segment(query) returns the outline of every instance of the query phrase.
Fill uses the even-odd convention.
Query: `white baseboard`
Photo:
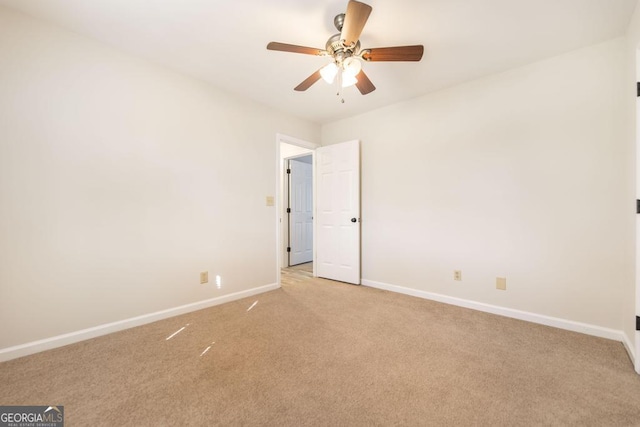
[[[554,327],[558,328],[622,342],[629,353],[631,358],[636,359],[632,350],[631,342],[622,331],[559,318],[492,305],[434,293],[419,290],[362,279],[363,285],[375,288],[399,293],[480,311]]]
[[[280,284],[271,284],[206,300],[131,318],[48,338],[7,348],[0,349],[0,362],[9,360],[93,338],[115,332],[150,323],[160,320],[195,311],[230,302],[280,288]]]

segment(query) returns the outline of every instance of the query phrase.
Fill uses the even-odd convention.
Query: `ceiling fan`
[[[361,49],[359,38],[372,10],[371,6],[355,0],[350,0],[347,6],[346,13],[337,15],[334,19],[334,25],[340,33],[331,36],[326,43],[325,49],[321,49],[275,42],[270,42],[267,46],[268,50],[298,53],[319,56],[327,56],[331,58],[332,62],[318,70],[293,89],[297,91],[305,91],[315,83],[322,78],[330,84],[337,80],[339,90],[343,87],[355,85],[363,96],[377,89],[363,71],[361,61],[369,62],[390,61],[420,61],[425,47],[421,45]]]

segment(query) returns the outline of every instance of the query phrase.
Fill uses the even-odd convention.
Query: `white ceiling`
[[[293,88],[312,73],[328,62],[327,58],[265,50],[267,43],[273,41],[323,48],[327,39],[336,32],[332,18],[346,9],[347,0],[245,0],[238,2],[215,0],[0,0],[0,4],[46,20],[209,82],[216,86],[317,123],[326,123],[541,59],[623,35],[637,0],[363,0],[374,8],[361,37],[362,48],[423,44],[426,52],[421,63],[365,63],[364,68],[378,90],[363,97],[354,86],[344,91],[345,104],[339,101],[334,87],[320,81],[305,92],[294,92]]]

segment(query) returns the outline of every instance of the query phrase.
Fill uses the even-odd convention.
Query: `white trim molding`
[[[177,307],[93,327],[44,339],[11,347],[0,349],[0,362],[6,361],[71,344],[93,338],[172,317],[234,301],[280,288],[280,284],[272,284],[263,286]]]
[[[287,135],[280,133],[276,133],[276,140],[278,144],[281,142],[309,149],[314,150],[321,145],[315,143],[297,138]]]
[[[635,369],[638,374],[640,374],[640,331],[637,330],[635,333],[635,338],[636,350],[635,355],[638,357],[634,357],[634,355],[630,353],[631,356],[634,361],[635,365]],[[630,343],[626,344],[631,348],[633,348]]]
[[[628,334],[621,332],[622,334],[622,343],[624,346],[634,367],[635,370],[639,373],[637,369],[636,358],[636,352],[632,341]]]
[[[425,299],[507,317],[581,333],[598,337],[614,340],[622,343],[634,363],[635,355],[631,341],[623,331],[598,326],[549,316],[513,309],[493,305],[425,291],[363,279],[362,284],[369,287],[395,292]]]

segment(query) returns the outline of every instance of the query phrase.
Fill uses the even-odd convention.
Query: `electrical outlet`
[[[501,290],[506,290],[506,278],[497,277],[496,280],[496,289]]]
[[[461,281],[462,279],[462,275],[461,270],[454,270],[454,280],[457,281]]]
[[[201,284],[205,284],[208,283],[208,272],[206,271],[200,273],[200,282]]]

